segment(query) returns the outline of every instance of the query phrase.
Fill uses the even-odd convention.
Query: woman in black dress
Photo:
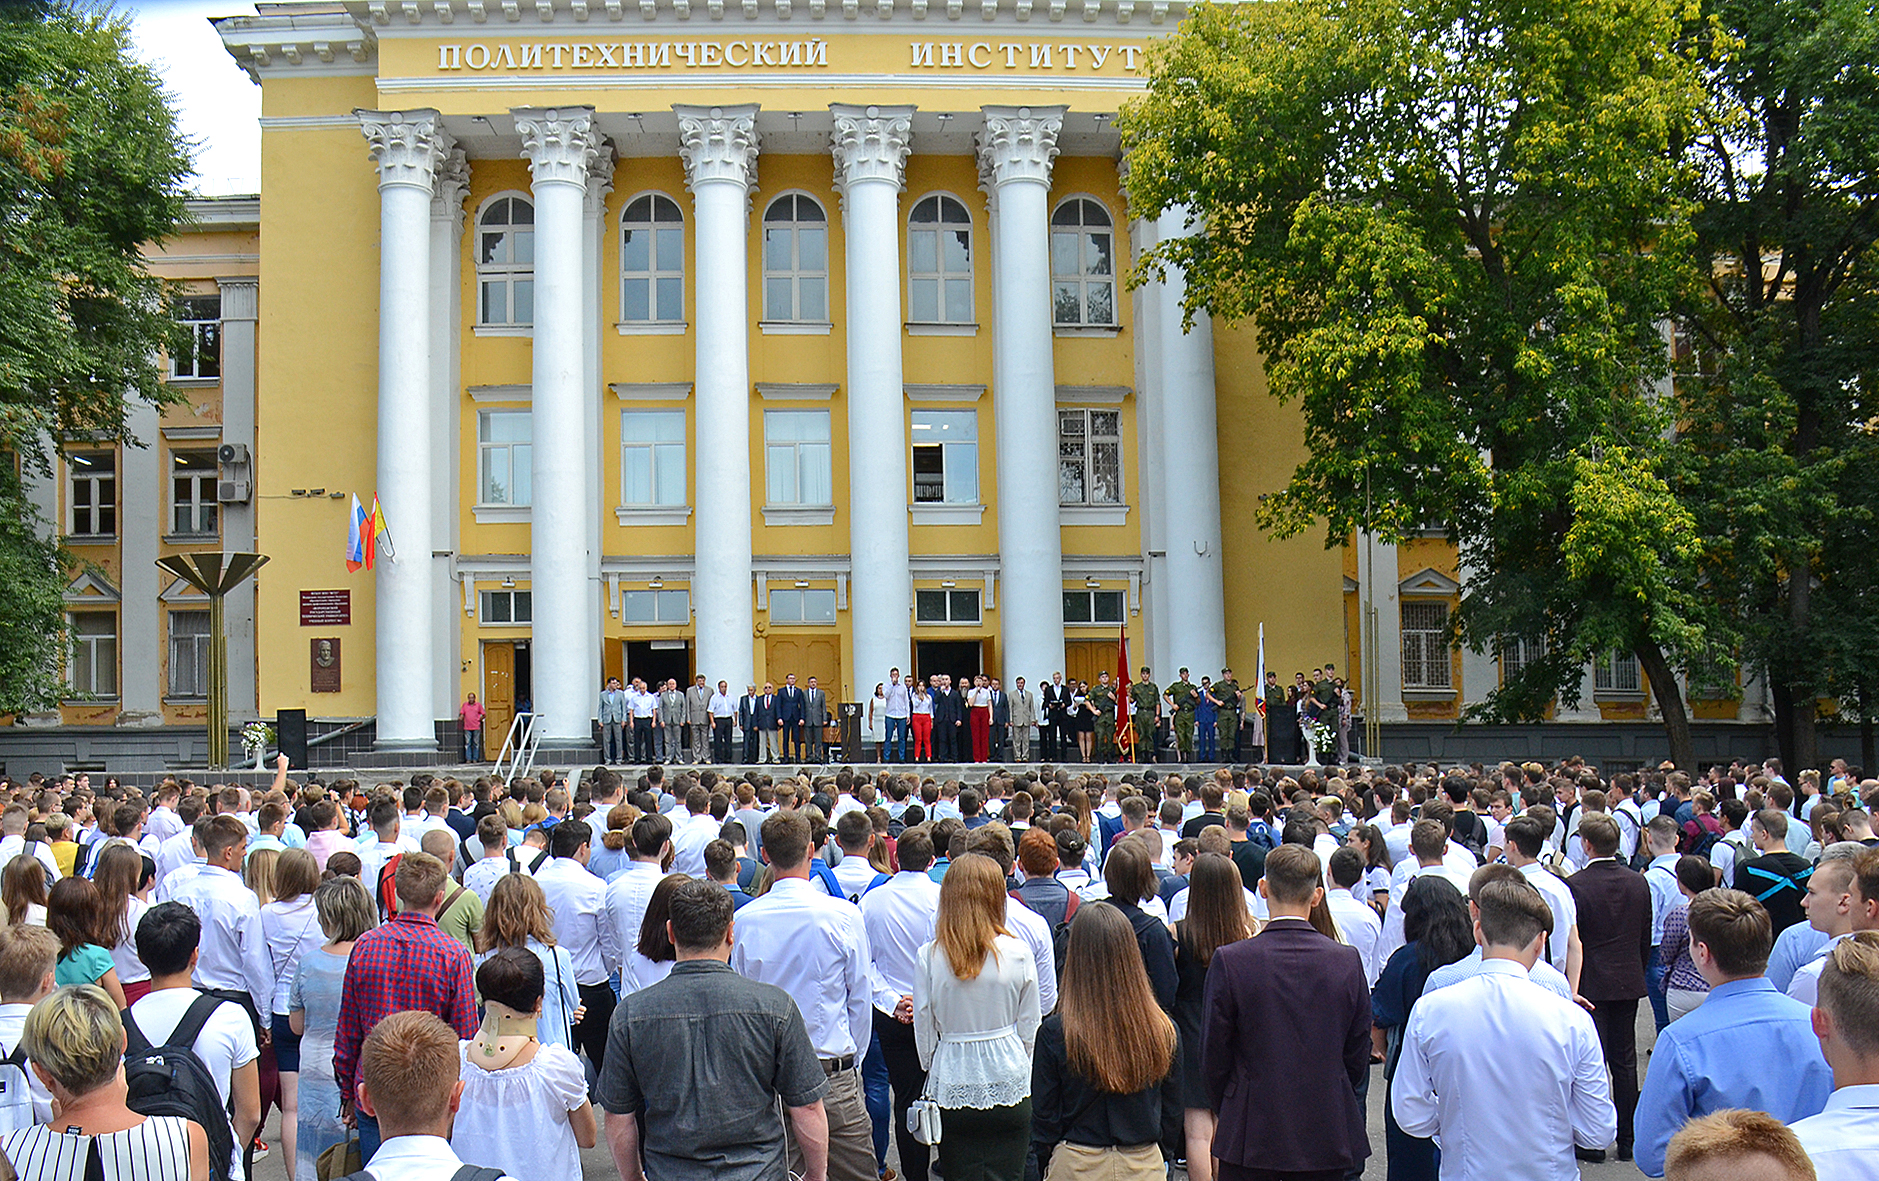
[[[1181,1043],[1180,1072],[1183,1097],[1186,1150],[1189,1181],[1213,1181],[1211,1147],[1215,1123],[1205,1086],[1200,1057],[1206,973],[1214,953],[1221,947],[1253,935],[1253,920],[1247,911],[1241,875],[1230,859],[1217,853],[1202,853],[1196,858],[1189,876],[1189,901],[1186,916],[1175,925],[1175,961],[1177,984],[1174,1016]]]

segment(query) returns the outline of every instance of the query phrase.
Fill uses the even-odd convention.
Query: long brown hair
[[[60,958],[72,955],[79,948],[88,945],[96,945],[108,948],[113,945],[111,925],[100,894],[91,880],[81,877],[66,877],[54,884],[48,896],[47,929],[60,940]]]
[[[504,947],[525,948],[529,939],[534,938],[549,948],[555,945],[551,916],[544,894],[537,882],[529,875],[512,873],[499,877],[489,897],[482,924],[475,936],[476,950],[481,953]]]
[[[315,857],[303,848],[290,847],[279,851],[273,867],[273,901],[285,903],[309,896],[319,887],[320,873]]]
[[[111,922],[112,938],[107,946],[114,946],[128,940],[132,934],[128,923],[129,899],[142,884],[143,854],[134,846],[119,842],[107,842],[100,852],[94,881]]]
[[[982,854],[966,854],[951,863],[941,883],[935,939],[945,953],[954,976],[967,982],[978,977],[989,955],[995,954],[994,938],[1010,933],[1005,924],[1005,876],[997,862]]]
[[[1197,855],[1189,875],[1189,901],[1186,916],[1179,925],[1179,940],[1191,956],[1202,965],[1210,964],[1213,954],[1222,946],[1248,938],[1253,933],[1244,894],[1243,880],[1237,868],[1229,858],[1216,852]]]
[[[673,873],[662,878],[650,896],[642,921],[636,945],[639,954],[654,963],[673,962],[676,958],[676,949],[666,929],[670,914],[671,896],[682,883],[693,880],[683,873]]]
[[[43,864],[29,853],[22,853],[9,862],[0,873],[0,903],[4,904],[10,925],[19,925],[26,922],[29,914],[29,906],[35,904],[43,906],[47,905],[47,877]]]
[[[1105,906],[1083,906],[1072,919],[1058,1003],[1069,1069],[1107,1093],[1131,1095],[1165,1079],[1172,1068],[1176,1042],[1175,1027],[1155,1000],[1131,922],[1116,908]]]

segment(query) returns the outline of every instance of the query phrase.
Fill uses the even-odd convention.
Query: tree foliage
[[[1576,702],[1584,661],[1610,648],[1635,652],[1649,674],[1680,762],[1694,755],[1673,665],[1713,656],[1719,637],[1708,604],[1693,593],[1698,575],[1689,526],[1663,476],[1674,414],[1661,398],[1668,367],[1662,324],[1688,297],[1689,187],[1676,148],[1704,102],[1700,75],[1678,46],[1691,13],[1675,0],[1267,0],[1191,8],[1180,33],[1150,51],[1148,93],[1122,116],[1131,205],[1147,216],[1185,206],[1193,234],[1157,245],[1137,266],[1137,282],[1175,264],[1186,270],[1189,308],[1256,327],[1275,396],[1300,405],[1310,454],[1262,511],[1261,525],[1290,534],[1322,524],[1329,547],[1364,529],[1399,540],[1429,521],[1444,522],[1470,575],[1456,634],[1479,649],[1520,637],[1545,651],[1488,700],[1487,716],[1534,718],[1555,698]]]
[[[125,428],[130,401],[170,402],[157,359],[175,333],[169,292],[145,267],[142,250],[172,235],[183,215],[183,182],[192,169],[173,114],[155,74],[131,55],[125,18],[100,8],[64,3],[18,3],[0,6],[0,444],[23,468],[49,478],[56,449],[68,441],[134,443]],[[0,568],[6,579],[0,605],[0,711],[44,707],[57,699],[64,665],[62,618],[56,609],[65,571],[56,548],[38,540],[17,478],[0,482]]]

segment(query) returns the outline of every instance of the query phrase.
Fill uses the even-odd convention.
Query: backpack
[[[1723,835],[1716,830],[1699,825],[1699,834],[1692,840],[1686,837],[1687,854],[1700,856],[1709,859],[1711,851]]]
[[[146,1116],[176,1116],[202,1125],[208,1141],[208,1159],[211,1181],[229,1181],[230,1165],[235,1146],[231,1120],[215,1081],[192,1047],[211,1015],[224,1001],[204,993],[193,1001],[164,1045],[153,1047],[127,1009],[121,1014],[127,1040],[125,1056],[126,1104],[133,1111]]]
[[[15,1047],[13,1051],[0,1060],[0,1134],[33,1126],[36,1122],[26,1065],[27,1057],[23,1047]]]
[[[1265,820],[1255,818],[1250,821],[1248,828],[1248,841],[1266,851],[1270,851],[1277,848],[1277,842],[1274,837],[1270,826]]]
[[[452,1176],[450,1181],[499,1181],[506,1175],[502,1169],[482,1167],[471,1164],[463,1164]],[[333,1181],[380,1181],[377,1177],[366,1169],[334,1178]]]
[[[1486,826],[1479,816],[1471,811],[1457,811],[1454,816],[1454,839],[1476,857],[1478,866],[1486,863],[1485,855],[1487,830]],[[1463,824],[1464,818],[1472,822],[1465,830]]]
[[[858,903],[860,898],[890,878],[889,874],[877,872],[869,884],[857,893],[847,896],[850,902]]]
[[[376,894],[381,922],[388,920],[391,916],[397,913],[395,875],[402,858],[402,853],[398,853],[387,859],[379,872]]]

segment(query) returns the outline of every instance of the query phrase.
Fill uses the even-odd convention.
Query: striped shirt
[[[188,1121],[178,1117],[151,1116],[128,1130],[96,1136],[62,1132],[44,1124],[8,1132],[0,1145],[21,1181],[83,1181],[89,1149],[95,1139],[100,1151],[104,1181],[190,1181]]]

